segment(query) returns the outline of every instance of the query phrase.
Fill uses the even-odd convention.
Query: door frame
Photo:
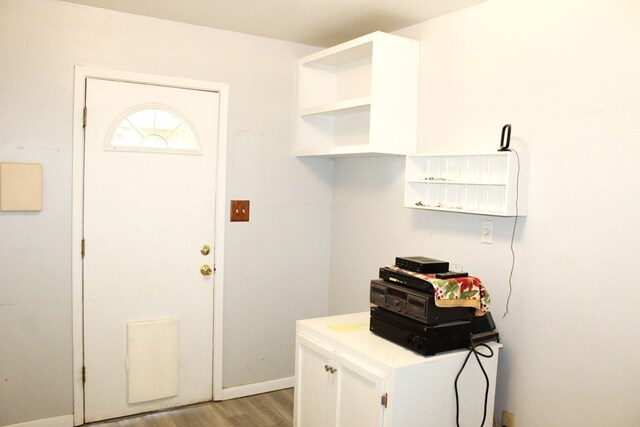
[[[83,373],[84,352],[83,293],[83,267],[82,254],[84,191],[84,140],[83,113],[86,96],[86,78],[93,78],[180,88],[218,92],[220,97],[218,136],[218,154],[217,158],[214,237],[214,261],[215,271],[213,313],[213,400],[222,400],[222,362],[224,271],[224,246],[226,206],[225,201],[228,105],[229,85],[224,83],[121,71],[92,67],[76,66],[74,74],[73,118],[72,202],[72,309],[73,389],[73,411],[74,425],[84,424],[84,396]]]

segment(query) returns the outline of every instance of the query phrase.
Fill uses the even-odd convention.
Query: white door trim
[[[229,84],[214,82],[144,74],[81,66],[76,66],[74,82],[73,129],[72,202],[72,302],[73,350],[74,425],[84,424],[84,398],[82,377],[83,357],[83,291],[82,287],[83,267],[81,252],[81,242],[83,234],[84,176],[84,142],[83,113],[86,93],[85,78],[96,78],[190,89],[214,91],[220,94],[218,149],[216,185],[214,255],[214,264],[216,268],[214,289],[213,352],[213,400],[223,400],[222,379],[223,300],[225,214],[226,210],[225,200],[228,104]]]

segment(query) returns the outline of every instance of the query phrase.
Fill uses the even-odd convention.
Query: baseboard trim
[[[60,416],[51,418],[35,420],[21,423],[17,424],[8,425],[4,427],[73,427],[73,414],[68,415]]]
[[[293,387],[295,382],[295,377],[289,377],[263,382],[227,388],[222,390],[222,400],[226,400],[231,399],[253,395],[289,388]]]

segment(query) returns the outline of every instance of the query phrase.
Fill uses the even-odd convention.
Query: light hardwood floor
[[[86,424],[91,427],[199,427],[254,427],[292,426],[293,412],[293,388],[242,398],[218,402],[210,402],[192,405],[171,410],[124,418],[105,422]]]

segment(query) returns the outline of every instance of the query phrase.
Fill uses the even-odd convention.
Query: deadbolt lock
[[[203,245],[200,252],[201,252],[202,255],[208,255],[210,252],[210,246],[208,245]]]
[[[205,264],[201,266],[200,271],[203,276],[209,276],[212,274],[212,270],[210,266],[206,264]]]

